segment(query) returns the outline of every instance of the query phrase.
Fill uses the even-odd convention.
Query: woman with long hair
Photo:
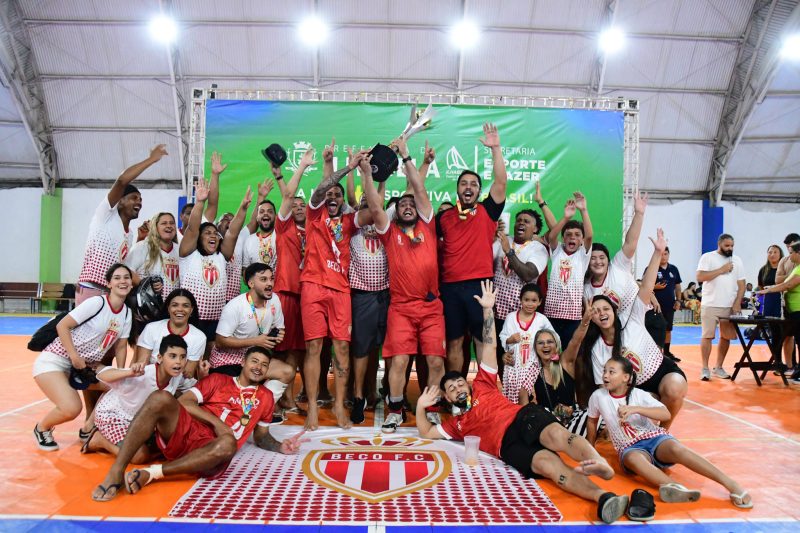
[[[784,256],[782,248],[778,245],[774,244],[768,247],[767,254],[767,260],[758,273],[758,285],[757,290],[761,290],[768,286],[776,285],[776,278],[777,268],[780,261]],[[761,314],[765,316],[781,317],[781,297],[779,293],[766,293],[764,297],[761,309]]]
[[[167,212],[160,212],[152,217],[149,222],[149,231],[146,238],[134,245],[126,261],[136,274],[135,278],[158,277],[162,280],[160,291],[163,296],[169,294],[180,285],[179,260],[177,241],[177,230],[174,216]]]
[[[615,356],[630,359],[637,374],[636,386],[646,391],[657,394],[670,411],[672,417],[664,424],[670,424],[682,407],[688,387],[684,372],[671,360],[665,357],[645,328],[645,316],[655,283],[661,255],[666,247],[663,231],[659,228],[657,240],[652,239],[654,250],[637,298],[625,323],[621,323],[619,312],[619,303],[613,299],[613,295],[595,295],[591,302],[592,311],[591,322],[585,330],[585,336],[581,344],[576,364],[576,385],[579,404],[585,407],[592,392],[603,383],[603,369],[606,361]]]
[[[130,312],[125,304],[125,300],[133,285],[131,268],[123,264],[115,262],[108,270],[105,276],[109,290],[107,294],[86,299],[59,322],[56,327],[58,335],[39,355],[33,365],[33,376],[37,384],[54,405],[53,409],[37,422],[33,430],[39,448],[46,451],[55,451],[60,448],[53,438],[53,431],[56,426],[75,419],[81,414],[82,402],[77,390],[87,388],[79,382],[91,381],[94,369],[103,361],[107,353],[112,351],[118,367],[124,367],[127,354],[126,340],[130,332],[132,319]]]

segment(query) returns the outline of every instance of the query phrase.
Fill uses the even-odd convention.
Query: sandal
[[[701,493],[699,490],[691,490],[680,484],[676,483],[668,483],[660,485],[659,490],[659,495],[661,500],[666,503],[670,503],[693,502],[699,500]]]
[[[98,431],[98,429],[95,425],[87,434],[86,439],[83,443],[82,447],[80,449],[80,454],[84,454],[95,453],[89,449],[90,444],[93,437]]]
[[[78,432],[79,440],[82,442],[86,442],[87,438],[88,440],[93,433],[97,426],[93,426],[89,431],[85,431],[81,428]]]
[[[284,414],[297,414],[301,416],[306,416],[307,414],[306,410],[305,410],[300,407],[296,405],[296,406],[289,408],[284,409]]]
[[[597,512],[598,518],[607,524],[611,524],[622,516],[628,506],[629,498],[627,495],[617,495],[611,492],[607,492],[602,495],[598,501]]]
[[[633,521],[643,522],[652,520],[655,515],[656,507],[653,496],[647,491],[640,489],[634,489],[631,495],[629,505],[626,513],[628,518]]]
[[[145,468],[143,469],[134,469],[124,475],[124,482],[127,492],[131,494],[135,494],[142,490],[143,487],[151,483],[154,479],[153,473],[148,471],[149,475],[147,480],[142,486],[139,482],[142,470],[148,470]]]
[[[748,509],[753,508],[753,504],[752,497],[749,502],[744,502],[745,498],[749,496],[748,490],[738,494],[730,493],[730,499],[733,505],[741,509]]]
[[[97,502],[107,502],[113,499],[117,495],[119,490],[121,487],[121,483],[114,483],[116,484],[111,484],[107,487],[100,485],[97,487],[103,491],[101,495],[99,496],[92,495],[92,499]],[[114,494],[110,496],[107,494],[114,489]]]

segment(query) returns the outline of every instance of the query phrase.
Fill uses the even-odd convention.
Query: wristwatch
[[[509,259],[517,254],[515,252],[513,249],[509,249],[505,254]]]
[[[402,162],[405,163],[406,163],[412,160],[411,156],[409,155],[405,157],[402,157]]]
[[[279,174],[280,175],[275,176],[275,180],[278,181],[284,178],[283,177],[283,176]]]
[[[548,202],[544,201],[540,203],[537,205],[541,208],[540,209],[544,207],[544,206],[548,204],[546,203]]]

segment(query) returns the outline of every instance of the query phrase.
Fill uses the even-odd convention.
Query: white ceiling
[[[464,54],[461,90],[471,94],[587,96],[597,61],[597,33],[604,24],[607,0],[301,0],[290,3],[276,0],[172,0],[172,9],[180,24],[179,88],[188,101],[191,87],[209,87],[300,90],[314,86],[314,53],[298,41],[295,25],[314,9],[335,28],[319,53],[318,77],[320,89],[395,92],[457,92],[460,56],[449,43],[447,29],[466,5],[466,14],[484,29],[477,46]],[[148,36],[147,21],[160,10],[158,0],[17,0],[31,47],[54,138],[61,181],[72,186],[112,179],[126,166],[140,159],[154,143],[166,141],[173,152],[178,148],[166,50]],[[602,95],[640,99],[640,184],[667,197],[701,196],[709,185],[709,171],[724,104],[738,52],[755,0],[618,0],[615,21],[628,34],[627,47],[607,61]],[[788,201],[796,201],[800,188],[800,63],[781,64],[764,99],[756,108],[728,168],[725,195],[786,193]],[[36,182],[39,175],[38,158],[8,89],[0,85],[0,186]],[[170,158],[150,180],[180,181],[179,158]]]

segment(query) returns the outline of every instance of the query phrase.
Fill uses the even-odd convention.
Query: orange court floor
[[[735,382],[715,379],[709,382],[700,382],[700,346],[673,346],[671,350],[684,360],[680,365],[688,376],[689,388],[686,404],[672,427],[672,433],[682,442],[712,461],[749,491],[754,501],[754,509],[740,510],[733,507],[722,487],[679,466],[670,469],[674,479],[688,487],[702,490],[701,501],[684,504],[664,504],[657,501],[657,520],[675,523],[702,523],[707,521],[792,524],[790,530],[800,528],[800,480],[800,385],[784,386],[778,377],[769,373],[762,387],[757,386],[749,370],[742,371]],[[66,517],[103,519],[147,517],[152,520],[165,519],[173,506],[195,481],[191,478],[163,481],[149,486],[134,498],[124,493],[109,503],[95,503],[90,498],[91,491],[103,478],[112,461],[110,456],[101,454],[81,455],[77,432],[81,422],[76,421],[57,428],[55,436],[61,447],[61,451],[48,453],[37,449],[32,434],[34,423],[52,406],[31,379],[31,368],[36,355],[26,350],[27,335],[0,335],[0,478],[0,530],[15,530],[4,519],[32,517],[40,519]],[[594,505],[563,492],[546,479],[538,482],[561,512],[565,523],[586,523],[596,520]],[[610,442],[600,443],[600,451],[615,467],[620,475],[602,485],[620,493],[627,493],[644,482],[622,475]],[[726,366],[730,371],[743,352],[736,342],[731,347]],[[329,409],[321,411],[321,424],[334,425]],[[767,358],[767,347],[757,346],[753,350],[756,359]],[[415,381],[409,387],[412,404],[419,392]],[[284,423],[302,425],[303,421],[295,414]],[[370,411],[364,426],[372,427],[374,413]],[[406,425],[413,426],[412,415]]]

